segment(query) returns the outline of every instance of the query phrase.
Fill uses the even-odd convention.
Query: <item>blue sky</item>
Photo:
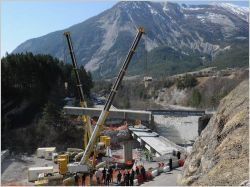
[[[89,18],[98,14],[107,9],[112,7],[117,1],[82,1],[76,1],[57,0],[51,1],[45,0],[41,1],[35,0],[2,0],[1,3],[1,57],[7,52],[11,52],[20,44],[28,39],[38,37],[54,31],[66,28],[70,26],[81,22]],[[210,1],[179,1],[180,3],[193,4],[208,4]],[[248,1],[232,1],[232,3],[242,6],[248,6]]]

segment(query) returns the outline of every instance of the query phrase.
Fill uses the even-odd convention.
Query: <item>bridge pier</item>
[[[125,162],[130,161],[133,159],[133,146],[132,141],[126,141],[125,143],[124,141],[123,148],[123,152],[124,160]]]

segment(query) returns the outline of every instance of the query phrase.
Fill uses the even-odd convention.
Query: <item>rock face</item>
[[[221,101],[217,112],[211,119],[206,127],[193,145],[193,149],[185,163],[181,183],[184,185],[239,185],[244,181],[248,179],[249,173],[249,131],[249,90],[248,85],[249,83],[246,79]]]
[[[202,116],[198,119],[198,134],[199,136],[204,128],[205,130],[205,128],[207,125],[209,121],[212,116],[212,114],[206,114]]]

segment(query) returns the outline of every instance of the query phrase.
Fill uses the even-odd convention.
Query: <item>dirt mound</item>
[[[249,119],[249,94],[248,81],[244,81],[221,101],[217,112],[211,119],[208,125],[202,132],[200,137],[198,138],[193,146],[193,150],[185,162],[183,174],[181,181],[182,185],[240,185],[243,181],[248,180],[249,168],[249,137],[248,133]]]

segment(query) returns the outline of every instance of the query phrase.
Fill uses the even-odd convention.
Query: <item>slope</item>
[[[228,186],[233,185],[240,185],[242,181],[248,180],[249,172],[249,147],[248,143],[249,137],[248,131],[249,127],[249,83],[246,79],[221,101],[217,113],[213,116],[208,125],[203,131],[198,139],[194,143],[192,152],[188,157],[185,163],[181,184],[188,185],[224,185]]]

